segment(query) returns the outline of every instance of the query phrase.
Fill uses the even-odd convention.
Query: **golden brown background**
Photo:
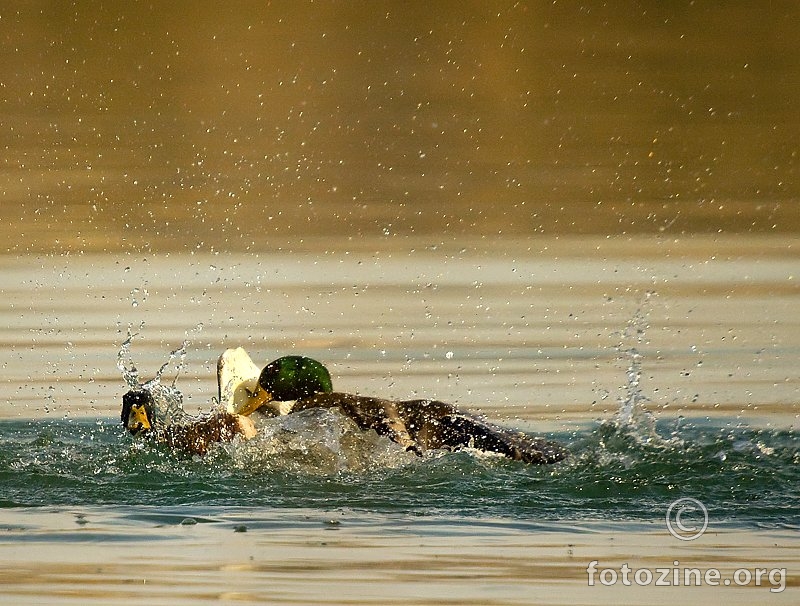
[[[795,232],[798,228],[800,6],[795,2],[609,2],[459,2],[174,2],[168,3],[6,2],[0,10],[0,130],[0,220],[4,250],[16,253],[43,251],[253,250],[296,249],[312,241],[330,248],[356,247],[360,239],[445,241],[561,234]]]

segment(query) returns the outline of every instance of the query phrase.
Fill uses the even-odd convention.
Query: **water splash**
[[[640,351],[640,347],[646,343],[645,334],[648,325],[645,311],[639,306],[623,332],[623,340],[617,347],[620,356],[628,362],[624,395],[619,398],[620,407],[617,413],[616,417],[620,425],[636,425],[644,419],[653,417],[644,407],[644,404],[650,400],[642,393],[641,384],[642,364],[643,356]],[[631,346],[626,347],[626,342],[634,341]]]
[[[648,292],[623,331],[617,349],[621,359],[627,361],[626,382],[623,393],[619,399],[619,408],[613,418],[601,422],[601,432],[610,439],[616,437],[632,440],[639,445],[663,446],[668,443],[656,433],[656,419],[645,406],[649,399],[643,392],[641,382],[643,355],[640,348],[647,343],[646,338],[648,307],[655,293]]]
[[[329,476],[343,473],[362,472],[372,469],[393,469],[418,462],[420,458],[385,437],[373,432],[362,431],[354,421],[336,409],[310,409],[288,415],[270,418],[259,415],[252,417],[258,427],[258,436],[248,441],[237,440],[227,444],[221,444],[211,453],[212,457],[226,456],[237,468],[259,473],[280,471],[295,474],[322,475]]]
[[[380,468],[390,469],[416,462],[418,457],[385,437],[373,432],[364,432],[350,419],[337,410],[313,409],[271,419],[254,414],[259,434],[250,441],[235,440],[230,443],[218,444],[209,454],[212,466],[222,455],[237,468],[266,472],[279,471],[326,475]],[[121,344],[117,359],[117,365],[129,389],[147,390],[152,394],[155,404],[153,424],[163,426],[188,423],[195,419],[183,410],[183,396],[176,383],[186,364],[188,340],[171,352],[152,379],[142,383],[130,352],[133,339],[139,334],[128,329],[128,336]],[[170,385],[164,381],[165,372],[175,366],[175,376]],[[212,406],[219,403],[212,397]]]
[[[193,419],[183,408],[183,395],[177,387],[177,380],[185,368],[185,363],[189,341],[185,339],[180,347],[170,352],[168,359],[160,368],[152,379],[142,383],[139,379],[139,372],[132,360],[130,349],[133,340],[139,333],[132,333],[129,326],[127,337],[121,345],[117,357],[117,366],[121,373],[123,378],[129,389],[145,390],[152,394],[155,405],[153,421],[155,425],[185,424]],[[176,358],[179,360],[176,366],[176,372],[171,385],[162,383],[162,378],[167,369],[172,365]]]
[[[133,362],[130,351],[130,347],[133,339],[139,333],[132,333],[130,327],[128,327],[127,337],[120,346],[117,357],[117,367],[121,373],[124,380],[129,389],[137,389],[141,387],[138,378],[138,371]]]

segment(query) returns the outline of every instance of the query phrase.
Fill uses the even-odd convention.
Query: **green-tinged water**
[[[367,513],[563,522],[607,520],[650,522],[663,519],[668,503],[687,494],[705,503],[713,523],[766,528],[800,528],[800,450],[793,430],[763,430],[741,426],[685,422],[659,425],[656,439],[643,440],[637,429],[604,423],[571,434],[550,436],[567,444],[573,454],[568,461],[552,466],[530,466],[498,457],[469,453],[437,453],[420,460],[385,440],[356,434],[338,415],[328,414],[295,421],[289,428],[284,420],[269,438],[217,447],[207,458],[191,458],[130,438],[114,420],[86,421],[5,421],[1,423],[0,502],[4,508],[27,507],[150,506],[167,511],[189,506],[195,515],[214,516],[231,508],[248,508],[255,524],[263,512],[276,509],[354,510]]]

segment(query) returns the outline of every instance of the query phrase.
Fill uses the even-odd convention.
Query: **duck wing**
[[[238,347],[234,349],[227,349],[220,355],[217,365],[218,394],[220,403],[229,414],[240,414],[257,388],[260,370],[243,348]]]
[[[406,448],[414,449],[416,444],[409,432],[407,425],[398,408],[398,403],[390,400],[353,394],[336,392],[325,392],[297,400],[291,412],[297,412],[311,408],[339,408],[343,414],[350,418],[363,430],[374,429],[379,435],[385,435],[395,442]]]

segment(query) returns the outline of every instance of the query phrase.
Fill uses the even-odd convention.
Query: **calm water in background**
[[[0,121],[5,132],[0,179],[2,381],[0,385],[0,602],[31,603],[254,601],[280,603],[531,604],[797,601],[798,571],[798,267],[798,9],[793,2],[735,6],[697,3],[678,8],[646,3],[629,12],[556,3],[253,5],[215,10],[190,6],[122,8],[88,2],[72,6],[19,2],[0,11],[4,65],[0,70]],[[189,340],[180,386],[193,413],[212,407],[214,362],[223,347],[243,345],[261,362],[298,350],[327,362],[339,389],[394,397],[433,396],[566,442],[575,454],[569,464],[537,469],[465,453],[418,461],[327,416],[290,428],[297,436],[222,449],[200,462],[136,445],[116,426],[122,384],[114,359],[129,327],[138,332],[132,354],[143,375],[153,375],[182,341]],[[588,587],[585,569],[591,559],[607,565],[741,568],[786,567],[786,590],[776,594],[767,587]],[[680,542],[665,531],[664,510],[680,495],[701,499],[710,509],[710,529],[696,542]]]
[[[390,2],[243,4],[234,9],[143,5],[123,9],[95,1],[68,5],[22,2],[6,4],[2,16],[2,105],[2,221],[8,230],[4,247],[14,252],[45,251],[258,250],[297,246],[312,236],[324,238],[326,247],[340,249],[361,238],[422,236],[432,242],[560,233],[795,233],[798,228],[798,125],[800,8],[794,2],[750,3],[698,2],[673,7],[647,1],[634,8],[580,6],[569,2],[445,2],[396,5]]]

